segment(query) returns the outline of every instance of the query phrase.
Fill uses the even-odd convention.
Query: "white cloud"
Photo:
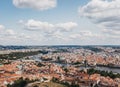
[[[6,29],[6,34],[9,35],[15,35],[16,34],[13,30],[9,29],[7,31]]]
[[[106,0],[91,0],[88,4],[82,7],[80,7],[79,11],[81,15],[86,16],[89,18],[97,19],[95,20],[98,22],[102,22],[102,19],[103,21],[103,22],[106,21],[104,22],[111,20],[111,19],[108,20],[103,20],[103,19],[107,18],[111,18],[109,17],[113,18],[114,16],[114,18],[118,17],[116,18],[120,17],[119,14],[120,16],[120,9],[119,11],[120,7],[120,0],[110,0],[112,1]],[[99,19],[102,18],[101,20]]]
[[[24,24],[24,21],[23,20],[19,20],[18,23],[19,24]]]
[[[30,8],[40,10],[45,10],[56,7],[57,1],[58,0],[13,0],[13,3],[16,7],[21,8]]]
[[[112,30],[104,29],[103,32],[116,35],[120,35],[120,31],[116,31]]]
[[[109,38],[120,39],[120,31],[112,30],[113,29],[109,30],[111,29],[107,30],[109,29],[105,29],[102,31],[105,35],[105,36]]]
[[[115,31],[114,32],[114,34],[112,33],[110,34],[116,35],[118,33],[115,33],[115,32],[119,32],[120,30],[120,0],[90,0],[92,1],[88,2],[88,4],[83,6],[79,8],[79,13],[80,15],[88,18],[93,21],[93,23],[97,24],[101,29],[105,29],[107,30],[106,34],[111,32],[111,31]],[[120,38],[119,34],[118,37]]]
[[[80,38],[80,39],[93,38],[99,37],[100,35],[92,33],[91,31],[80,31],[80,32],[73,34],[70,35],[71,40],[72,39],[75,39]]]
[[[70,31],[75,28],[77,27],[77,23],[72,22],[62,23],[54,24],[46,22],[39,21],[31,19],[32,20],[28,20],[24,25],[25,29],[29,30],[33,30],[34,31],[38,30],[48,33],[52,33],[58,31],[62,32],[66,32]]]
[[[0,31],[4,29],[5,27],[2,25],[0,25]]]
[[[58,23],[53,23],[55,24],[52,23],[35,20],[31,19],[30,20],[24,21],[23,20],[21,24],[23,25],[25,30],[30,31],[34,34],[35,32],[35,34],[38,33],[41,35],[43,35],[45,40],[51,42],[54,40],[55,41],[60,42],[58,43],[64,42],[68,42],[70,40],[68,36],[66,35],[70,35],[68,34],[75,30],[77,29],[75,28],[79,25],[77,23],[73,22]]]
[[[73,28],[77,26],[77,23],[72,22],[68,22],[66,23],[60,23],[55,25],[56,28],[60,28],[61,30],[62,32],[62,30],[65,31],[69,31],[73,29]]]
[[[34,20],[28,20],[27,23],[24,24],[24,26],[26,29],[35,31],[38,30],[50,32],[53,31],[54,27],[54,25],[47,22],[43,22]]]
[[[6,26],[0,25],[0,38],[1,44],[7,44],[8,45],[13,44],[17,44],[21,43],[21,44],[25,42],[29,42],[34,40],[36,38],[33,34],[32,36],[30,35],[25,34],[20,32],[19,33],[13,30],[14,29],[8,29],[4,27]]]

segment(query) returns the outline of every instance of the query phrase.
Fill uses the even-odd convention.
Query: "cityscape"
[[[48,83],[52,82],[64,85],[59,87],[119,87],[120,85],[120,46],[78,46],[73,45],[75,46],[70,46],[22,46],[12,46],[4,47],[6,46],[1,46],[0,57],[0,81],[1,87],[22,87],[26,85],[26,87],[45,87],[43,83]],[[24,82],[27,79],[28,82]],[[24,80],[22,84],[21,80]],[[48,85],[48,87],[53,87],[49,85]],[[17,83],[17,79],[18,81],[20,83]],[[23,86],[18,86],[21,84]]]
[[[120,87],[120,0],[1,0],[0,7],[0,87]]]

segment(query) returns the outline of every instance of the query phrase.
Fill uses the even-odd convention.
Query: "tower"
[[[84,52],[82,55],[83,57],[83,62],[86,69],[87,67],[87,60]]]

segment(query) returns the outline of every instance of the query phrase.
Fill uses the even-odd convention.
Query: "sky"
[[[0,45],[120,45],[120,0],[1,0],[0,7]]]

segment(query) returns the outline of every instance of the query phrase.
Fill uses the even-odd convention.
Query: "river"
[[[108,72],[112,71],[114,73],[120,73],[120,69],[118,68],[113,68],[101,66],[97,66],[95,67],[94,68],[94,69],[104,71],[108,71]],[[37,61],[41,62],[43,61],[39,58],[38,57],[36,54],[32,59],[36,60]],[[54,63],[61,66],[66,66],[67,64],[64,64],[52,62],[53,63]],[[81,66],[80,65],[80,69],[84,69],[85,67]],[[86,67],[88,69],[93,68],[91,67]],[[69,65],[70,64],[68,64],[68,65]]]

